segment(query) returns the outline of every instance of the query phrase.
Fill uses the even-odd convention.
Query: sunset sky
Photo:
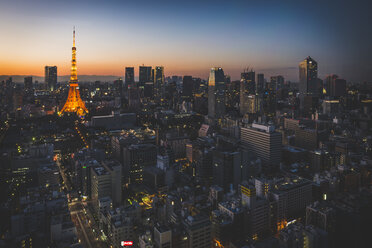
[[[369,57],[372,52],[371,18],[367,1],[327,1],[287,1],[283,0],[239,1],[192,1],[141,1],[96,1],[0,0],[0,75],[43,75],[44,65],[58,65],[58,75],[69,74],[72,40],[72,27],[76,26],[78,74],[111,75],[123,76],[125,66],[135,66],[137,78],[139,65],[164,65],[166,76],[187,74],[206,78],[210,67],[220,66],[236,80],[241,71],[248,66],[259,72],[265,73],[265,77],[281,73],[289,80],[298,81],[298,63],[310,54],[319,64],[319,75],[322,79],[326,74],[335,73],[348,80],[360,81],[371,80],[372,63]]]

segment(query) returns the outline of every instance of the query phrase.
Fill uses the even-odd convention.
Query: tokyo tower
[[[77,76],[76,55],[75,38],[75,29],[74,27],[73,34],[73,40],[71,68],[71,75],[70,79],[68,96],[65,104],[61,111],[60,110],[59,115],[62,115],[67,112],[75,112],[79,117],[83,118],[88,112],[88,111],[85,106],[85,104],[80,97],[79,88]]]

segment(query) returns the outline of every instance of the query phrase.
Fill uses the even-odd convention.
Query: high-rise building
[[[316,61],[314,60],[309,56],[299,64],[299,90],[300,94],[305,95],[317,95],[318,91],[317,87],[318,83],[318,66]]]
[[[246,113],[253,114],[260,112],[262,107],[262,100],[260,96],[258,95],[248,95],[246,100],[247,102],[247,104]]]
[[[152,82],[146,82],[144,85],[144,94],[143,94],[145,98],[153,99],[154,97],[154,83]]]
[[[165,85],[164,71],[164,67],[162,66],[156,66],[154,70],[154,95],[156,100],[159,100],[163,98],[164,96]]]
[[[305,215],[306,206],[308,206],[312,201],[312,182],[306,179],[295,176],[286,180],[275,183],[275,190],[270,193],[273,199],[277,204],[277,210],[276,217],[278,222],[284,219],[289,220],[295,219],[301,216]]]
[[[193,81],[192,76],[184,76],[183,79],[183,89],[182,94],[184,97],[191,98],[193,94],[193,86],[194,82]]]
[[[129,86],[128,91],[128,105],[129,109],[133,111],[137,111],[139,109],[140,105],[140,94],[139,90],[136,86],[132,85],[134,86]]]
[[[117,161],[104,161],[103,164],[106,170],[110,173],[111,179],[111,195],[112,203],[116,206],[120,205],[121,204],[122,196],[122,192],[121,188],[122,184],[122,165]]]
[[[25,77],[24,79],[24,83],[25,89],[27,92],[31,92],[33,88],[33,78],[31,77]]]
[[[330,96],[331,92],[331,88],[333,83],[338,77],[338,75],[334,74],[330,74],[332,75],[327,75],[325,79],[324,88],[324,89],[323,93],[327,95],[328,96]]]
[[[337,78],[331,82],[330,93],[329,95],[336,98],[341,97],[346,95],[346,80],[338,78]]]
[[[256,93],[259,94],[263,93],[263,92],[265,89],[265,83],[264,74],[257,74],[256,87]]]
[[[45,82],[46,86],[49,91],[53,91],[56,89],[57,79],[57,66],[45,66]]]
[[[209,118],[213,119],[217,119],[222,118],[225,114],[226,110],[225,107],[225,77],[224,72],[222,68],[221,68],[216,67],[211,69],[209,78],[208,91],[208,114]]]
[[[269,165],[279,165],[281,158],[282,135],[278,132],[276,132],[274,126],[269,125],[259,124],[253,123],[251,127],[247,128],[241,128],[241,141],[244,149],[254,154],[261,159],[264,164]]]
[[[152,67],[150,66],[144,66],[144,65],[139,67],[139,82],[140,86],[145,86],[143,85],[147,82],[153,81],[152,78]]]
[[[242,73],[241,74],[241,87],[242,85],[244,86],[243,89],[244,89],[246,93],[250,94],[254,94],[255,92],[255,86],[256,88],[255,81],[255,71],[251,70],[252,71],[245,71]]]
[[[99,199],[105,197],[111,196],[112,184],[111,176],[109,172],[104,167],[100,166],[98,167],[91,167],[91,189],[92,199],[94,203],[96,210],[98,209],[99,203]]]
[[[255,94],[255,72],[251,70],[251,71],[246,72],[245,70],[242,74],[241,72],[240,89],[240,114],[243,115],[247,113],[248,104],[248,100],[247,99],[249,95]]]
[[[227,191],[231,188],[232,184],[235,189],[240,182],[241,180],[241,153],[236,151],[237,152],[230,152],[226,151],[216,150],[213,154],[213,178],[214,182],[213,183],[221,187]]]
[[[130,85],[134,84],[134,67],[126,67],[125,70],[125,83],[127,89],[129,84]]]
[[[260,96],[259,95],[251,94],[247,95],[242,92],[240,97],[241,101],[240,108],[240,114],[244,116],[246,114],[253,114],[257,113],[261,110],[262,106],[262,100]]]
[[[91,171],[91,185],[90,183],[91,191],[91,197],[95,204],[96,209],[98,209],[100,200],[106,197],[110,197],[110,201],[116,206],[121,205],[122,189],[122,180],[121,182],[122,176],[122,167],[119,162],[111,161],[106,161],[102,162],[102,166],[90,167]]]
[[[152,144],[133,144],[124,148],[123,153],[123,161],[124,173],[129,174],[129,183],[141,183],[143,180],[143,172],[145,167],[152,166],[156,166],[157,160],[157,147]]]
[[[279,75],[277,76],[273,76],[271,77],[269,89],[272,90],[276,91],[277,90],[281,89],[284,85],[284,77]]]
[[[114,84],[115,94],[116,92],[115,96],[116,95],[122,96],[123,90],[123,81],[120,77],[119,79],[115,80],[113,84]]]

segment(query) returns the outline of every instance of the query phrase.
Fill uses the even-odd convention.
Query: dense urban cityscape
[[[319,74],[323,63],[310,53],[291,66],[296,68],[298,80],[291,80],[282,75],[256,69],[254,64],[247,65],[237,80],[220,66],[210,68],[205,78],[188,75],[174,75],[167,73],[167,67],[162,65],[122,66],[122,74],[112,80],[108,76],[79,78],[79,48],[84,45],[79,41],[79,27],[71,27],[71,61],[65,61],[70,67],[69,78],[59,72],[59,66],[45,63],[43,76],[24,76],[12,75],[0,76],[0,247],[112,248],[127,247],[150,248],[302,248],[371,247],[372,221],[372,82],[349,80],[327,70],[325,78]]]

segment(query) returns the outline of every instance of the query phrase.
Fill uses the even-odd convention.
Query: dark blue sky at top
[[[124,40],[146,39],[147,43],[143,41],[139,42],[141,46],[163,44],[169,44],[169,53],[174,53],[181,61],[183,56],[187,56],[189,50],[197,50],[198,55],[194,60],[204,60],[208,57],[215,60],[216,65],[224,65],[233,76],[238,75],[243,67],[250,66],[259,71],[271,74],[279,73],[287,75],[289,79],[296,80],[298,71],[298,62],[309,55],[318,61],[320,78],[331,73],[336,73],[349,80],[372,81],[372,63],[369,57],[372,53],[371,4],[367,1],[291,1],[282,0],[232,1],[206,0],[172,1],[164,0],[152,1],[142,0],[132,1],[118,0],[64,1],[24,0],[0,0],[0,21],[5,22],[8,15],[13,15],[20,19],[39,20],[44,29],[46,21],[56,19],[70,28],[70,23],[77,23],[81,26],[91,24],[104,30],[101,36],[106,36],[110,45],[113,39]],[[35,35],[42,31],[35,25]],[[185,61],[190,61],[194,58],[185,58]],[[58,32],[51,27],[50,32]],[[3,23],[0,28],[7,28]]]

